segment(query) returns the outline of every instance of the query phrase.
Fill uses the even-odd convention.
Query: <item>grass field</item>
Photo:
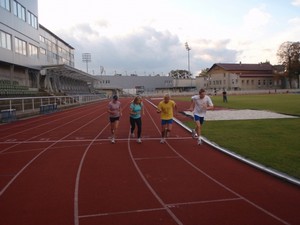
[[[203,127],[203,136],[223,147],[245,157],[260,163],[266,166],[282,172],[294,177],[300,179],[300,96],[296,94],[268,94],[264,95],[250,95],[228,96],[228,103],[222,103],[222,96],[211,96],[215,106],[234,109],[252,109],[265,110],[292,115],[299,116],[297,119],[270,119],[248,120],[220,121],[206,121]],[[190,101],[190,98],[174,99],[177,101]],[[193,122],[187,122],[187,126],[194,127]]]

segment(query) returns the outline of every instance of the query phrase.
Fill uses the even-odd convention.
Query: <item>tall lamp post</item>
[[[86,72],[88,73],[88,63],[91,62],[91,53],[83,53],[82,56],[82,61],[86,63],[86,69],[87,71]]]
[[[185,46],[188,53],[188,74],[189,72],[188,76],[190,76],[190,57],[189,52],[191,49],[188,44],[186,41]]]

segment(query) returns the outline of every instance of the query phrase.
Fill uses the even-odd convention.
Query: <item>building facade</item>
[[[212,66],[208,71],[206,76],[203,78],[204,83],[204,87],[209,90],[261,90],[281,88],[281,82],[275,79],[273,66],[269,63],[249,64],[244,64],[240,63],[236,64],[222,63],[217,63]]]
[[[41,79],[41,75],[40,72],[41,66],[50,65],[65,64],[74,68],[74,48],[68,44],[44,27],[38,23],[38,0],[0,0],[0,78],[4,83],[9,82],[10,84],[5,86],[10,90],[18,88],[18,85],[33,89],[38,89],[42,86],[46,86],[44,84],[40,84],[47,79]],[[17,84],[17,86],[11,86]]]

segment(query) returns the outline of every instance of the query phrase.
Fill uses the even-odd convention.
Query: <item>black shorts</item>
[[[112,123],[116,121],[119,121],[120,117],[109,117],[110,122]]]

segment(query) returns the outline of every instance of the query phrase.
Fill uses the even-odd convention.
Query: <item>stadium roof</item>
[[[98,80],[96,77],[82,71],[69,66],[64,64],[60,65],[44,66],[42,66],[41,70],[41,74],[43,75],[48,74],[60,76],[63,76],[71,78],[78,80],[82,80],[86,82],[92,82]]]

